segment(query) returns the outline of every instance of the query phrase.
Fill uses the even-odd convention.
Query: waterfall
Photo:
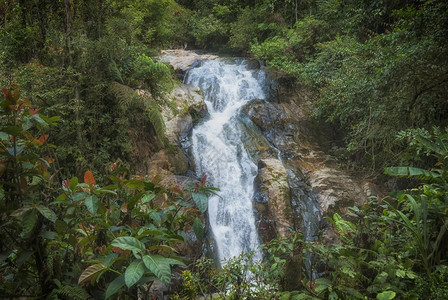
[[[255,99],[264,99],[265,95],[262,88],[264,77],[263,70],[248,70],[247,61],[239,59],[226,60],[222,59],[217,59],[203,62],[200,66],[190,70],[185,79],[185,83],[198,87],[202,90],[210,117],[192,129],[192,153],[195,163],[195,171],[198,176],[206,175],[208,181],[211,185],[220,189],[218,195],[214,195],[209,198],[209,221],[212,233],[217,246],[217,254],[221,263],[244,252],[255,251],[255,259],[261,258],[261,254],[258,249],[259,245],[252,202],[254,191],[254,179],[257,174],[257,167],[251,159],[244,145],[244,138],[239,113],[241,107],[248,102]]]

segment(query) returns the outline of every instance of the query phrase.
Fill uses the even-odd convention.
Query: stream
[[[256,144],[262,139],[268,143],[262,133],[256,130],[254,124],[240,110],[251,101],[258,99],[263,100],[269,98],[265,90],[267,84],[266,75],[263,68],[251,68],[248,60],[234,58],[229,60],[223,58],[204,61],[188,71],[184,80],[185,83],[199,88],[203,94],[209,115],[198,123],[192,130],[190,141],[190,149],[194,162],[194,171],[199,178],[205,175],[209,184],[220,189],[217,195],[212,195],[209,199],[208,217],[213,240],[216,246],[215,252],[222,266],[226,261],[243,253],[254,251],[254,261],[261,259],[263,255],[259,249],[259,239],[256,225],[257,221],[253,207],[254,193],[254,180],[258,174],[257,159],[250,145]],[[305,192],[303,180],[290,169],[288,173],[291,196],[291,205],[296,215],[300,216],[301,224],[291,224],[291,226],[300,227],[306,240],[316,239],[320,217],[317,201],[313,195]],[[272,154],[287,165],[287,157],[285,162],[282,153],[271,144]],[[311,254],[307,254],[307,268],[311,273]],[[248,134],[249,129],[253,134]]]
[[[222,265],[225,261],[244,252],[255,251],[255,259],[261,258],[261,254],[258,248],[259,244],[252,201],[254,190],[254,179],[257,174],[257,167],[244,147],[242,127],[238,115],[242,106],[252,100],[266,98],[262,88],[264,75],[262,70],[247,70],[247,61],[238,59],[227,60],[223,59],[218,59],[203,62],[200,66],[189,70],[184,82],[198,87],[203,91],[209,117],[193,129],[191,137],[196,176],[206,175],[210,185],[220,189],[217,195],[209,197],[209,223],[217,248],[217,255]]]

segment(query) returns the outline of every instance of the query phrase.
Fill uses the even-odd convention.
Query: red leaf
[[[202,179],[201,180],[201,185],[204,186],[206,182],[207,178],[207,175],[203,175]]]
[[[40,109],[35,109],[29,108],[29,114],[32,115],[36,114]]]
[[[20,96],[20,93],[16,85],[13,89],[9,90],[8,97],[10,99],[8,99],[10,103],[15,104],[18,100]]]
[[[96,183],[96,181],[95,181],[93,173],[91,171],[87,170],[84,175],[84,182],[90,185],[95,185]]]
[[[39,145],[43,145],[48,138],[49,136],[50,135],[47,134],[43,135],[40,137],[39,138],[37,141]]]
[[[2,91],[4,95],[6,100],[9,102],[9,89],[3,88],[2,87]]]
[[[121,254],[124,254],[124,250],[121,249],[117,247],[113,247],[112,250],[113,252]]]

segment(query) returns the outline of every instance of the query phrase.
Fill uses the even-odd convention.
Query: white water
[[[185,82],[198,87],[203,91],[210,118],[192,130],[192,150],[195,162],[197,176],[207,175],[207,180],[211,185],[220,189],[218,196],[209,197],[209,222],[217,247],[218,258],[223,264],[227,259],[237,256],[243,252],[255,251],[255,259],[261,258],[261,254],[258,250],[259,243],[256,229],[252,201],[254,190],[254,179],[257,174],[257,166],[253,163],[244,147],[243,135],[238,124],[238,116],[240,108],[249,101],[256,99],[264,99],[265,95],[262,89],[265,74],[261,71],[251,71],[247,69],[243,60],[213,60],[204,62],[200,67],[191,69],[188,73]]]

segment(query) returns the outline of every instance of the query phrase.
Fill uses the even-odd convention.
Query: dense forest
[[[170,288],[170,299],[194,299],[199,295],[235,299],[448,299],[448,3],[443,0],[363,0],[304,0],[0,0],[0,141],[0,299],[149,299],[149,288],[161,283]],[[168,94],[179,81],[172,68],[156,59],[160,49],[194,49],[226,55],[256,58],[278,74],[278,82],[290,89],[305,91],[312,103],[313,122],[333,129],[330,154],[336,157],[342,166],[360,174],[367,174],[381,184],[393,177],[401,177],[387,197],[373,197],[361,207],[350,207],[346,217],[336,213],[328,218],[339,237],[336,243],[306,242],[300,232],[293,232],[287,237],[274,239],[262,246],[263,262],[252,263],[250,253],[236,258],[220,269],[203,254],[185,255],[185,239],[192,231],[200,242],[205,239],[207,196],[217,191],[203,178],[195,184],[181,188],[167,188],[144,175],[139,167],[142,156],[173,147],[167,139],[160,107],[169,104]],[[311,272],[303,260],[311,252],[315,257],[315,271]],[[147,154],[142,154],[137,144],[145,140]]]

